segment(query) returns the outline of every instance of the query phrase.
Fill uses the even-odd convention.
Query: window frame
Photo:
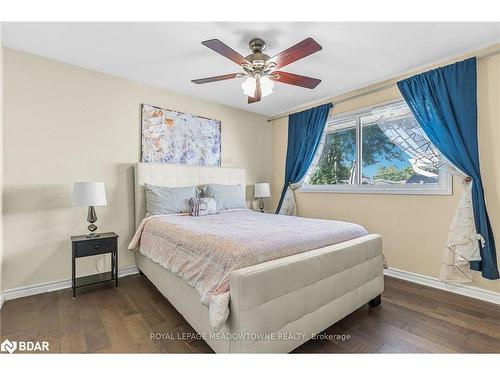
[[[304,183],[299,189],[300,192],[313,193],[332,193],[365,194],[400,195],[452,195],[452,176],[445,166],[439,168],[438,180],[438,184],[434,185],[429,184],[387,185],[361,185],[362,173],[361,157],[362,155],[362,131],[361,117],[368,115],[376,107],[393,104],[405,101],[402,99],[397,99],[392,101],[381,103],[374,106],[365,107],[335,115],[331,115],[328,119],[323,134],[323,138],[333,128],[350,120],[355,122],[356,134],[356,161],[359,172],[357,178],[356,184],[352,185],[346,184],[332,184],[316,185],[308,184],[308,180],[313,171],[320,156],[314,160],[314,165],[311,165],[304,179]]]

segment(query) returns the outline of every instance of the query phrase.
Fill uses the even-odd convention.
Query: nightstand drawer
[[[110,252],[115,251],[117,246],[117,242],[116,238],[110,238],[106,239],[98,239],[80,242],[76,243],[76,257],[82,257],[101,254]]]

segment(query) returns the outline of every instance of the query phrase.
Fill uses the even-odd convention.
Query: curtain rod
[[[395,86],[398,84],[396,83],[391,83],[375,88],[371,89],[355,95],[331,102],[334,105],[350,101],[354,99],[375,93]],[[269,122],[283,118],[287,117],[292,114],[305,110],[313,107],[306,107],[306,108],[292,112],[280,115],[267,120]],[[475,59],[480,59],[492,56],[500,53],[500,49],[497,49],[490,52],[488,52],[482,55],[477,55]],[[326,104],[329,102],[317,102],[317,104]]]

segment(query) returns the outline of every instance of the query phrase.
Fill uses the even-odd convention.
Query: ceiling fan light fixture
[[[254,77],[250,76],[242,83],[242,85],[241,86],[244,93],[248,96],[253,97],[255,93],[256,85],[256,80]]]
[[[255,38],[250,41],[249,46],[252,53],[245,57],[234,50],[218,39],[213,39],[202,41],[202,44],[237,64],[244,71],[239,73],[232,73],[199,79],[191,80],[196,84],[202,84],[227,80],[237,78],[247,77],[241,86],[243,91],[247,98],[249,104],[260,102],[262,98],[273,93],[273,89],[275,82],[313,89],[322,81],[321,80],[278,70],[323,49],[313,38],[309,37],[277,54],[271,57],[263,52],[267,44],[261,38]]]
[[[274,81],[273,81],[266,76],[264,76],[260,78],[260,82],[262,93],[262,97],[268,96],[269,95],[273,93],[274,83]]]
[[[241,85],[243,91],[245,95],[250,97],[254,97],[256,89],[256,78],[250,75]],[[260,81],[262,96],[263,97],[267,96],[273,93],[274,82],[266,76],[264,76],[259,79]]]

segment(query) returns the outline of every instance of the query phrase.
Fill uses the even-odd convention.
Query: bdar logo
[[[11,355],[17,348],[17,342],[11,342],[10,340],[6,339],[5,339],[0,346],[0,350],[3,352],[9,352]]]
[[[12,341],[5,339],[0,346],[0,352],[6,352],[13,353],[17,350],[19,352],[37,352],[44,351],[49,352],[49,342],[45,341],[40,342],[38,341]]]

